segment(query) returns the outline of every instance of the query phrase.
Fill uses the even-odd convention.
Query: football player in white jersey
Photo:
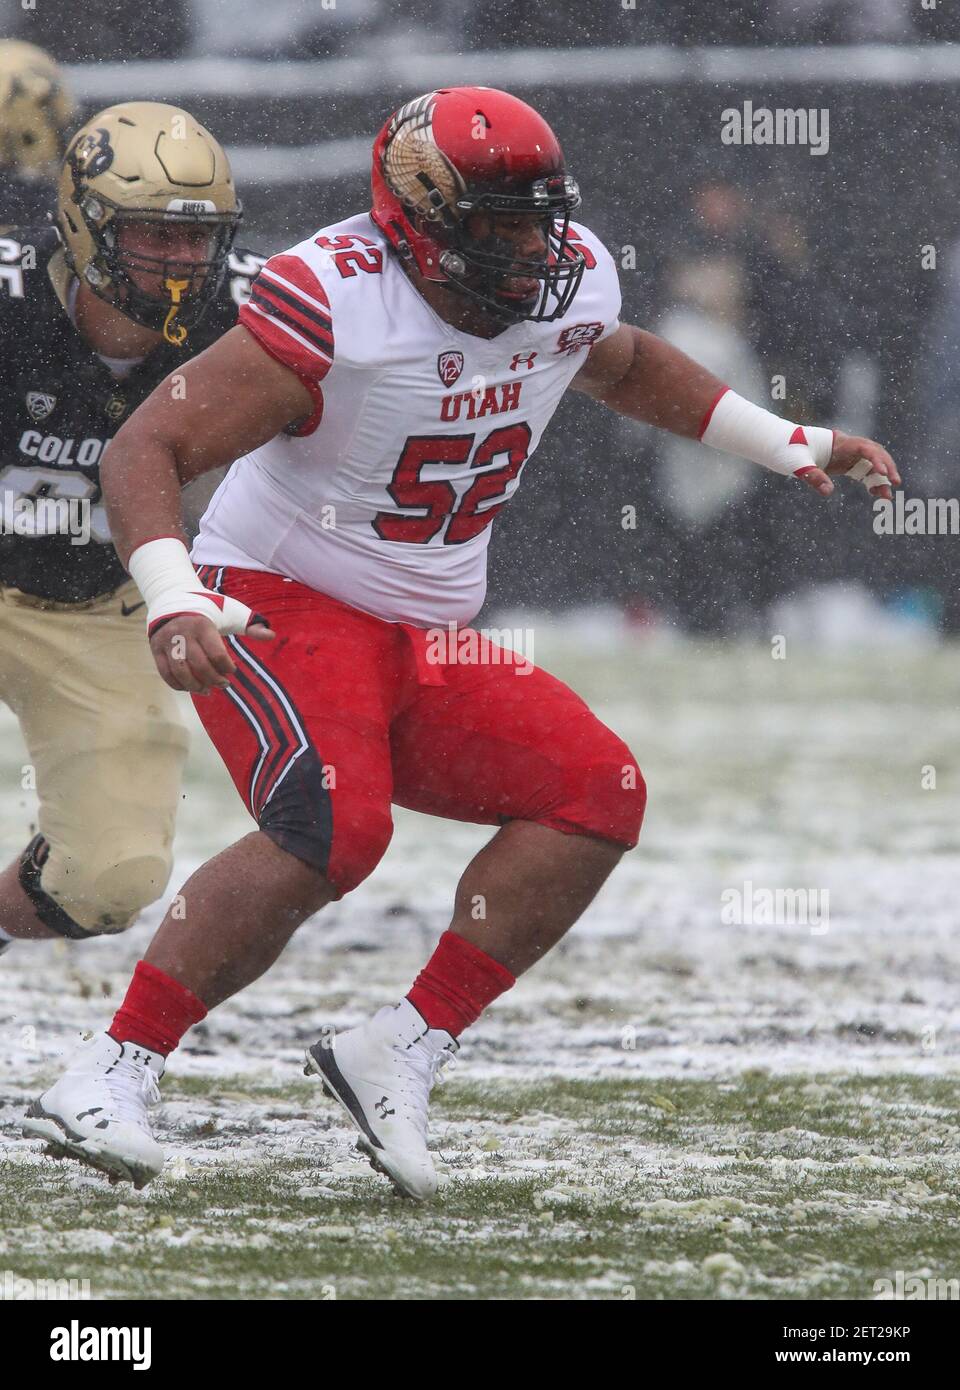
[[[499,828],[462,874],[449,928],[408,992],[369,1021],[311,1046],[306,1061],[359,1130],[358,1145],[404,1195],[424,1199],[437,1187],[426,1135],[430,1086],[465,1029],[570,929],[640,830],[646,792],[631,751],[562,683],[481,638],[438,644],[436,633],[465,631],[482,603],[490,523],[509,497],[565,389],[572,386],[628,415],[741,455],[829,494],[832,474],[848,473],[881,498],[900,481],[891,457],[875,442],[785,421],[748,402],[663,340],[619,322],[620,295],[612,256],[584,225],[570,223],[580,198],[553,131],[537,112],[509,94],[484,87],[436,90],[404,105],[384,124],[373,149],[373,211],[332,225],[266,264],[236,328],[181,371],[186,391],[157,390],[122,428],[103,461],[102,480],[117,548],[147,603],[152,648],[161,674],[174,689],[188,690],[258,827],[192,876],[153,941],[110,1028],[83,1045],[61,1079],[32,1105],[23,1128],[68,1155],[142,1186],[164,1162],[147,1117],[167,1055],[194,1022],[266,971],[303,920],[356,886],[374,869],[391,839],[391,803]],[[204,517],[191,563],[179,518],[180,486],[201,472],[234,463]]]

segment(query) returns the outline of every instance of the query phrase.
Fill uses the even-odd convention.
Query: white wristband
[[[159,601],[166,592],[198,590],[202,587],[185,545],[173,536],[147,541],[135,549],[130,555],[127,567],[149,609]]]
[[[833,430],[812,426],[800,426],[756,405],[728,389],[718,400],[701,435],[701,441],[713,448],[745,458],[785,476],[793,476],[802,471],[814,467],[824,469],[830,461],[833,448]]]
[[[254,619],[266,625],[265,620],[254,615],[250,608],[235,598],[210,592],[202,585],[183,542],[173,537],[165,537],[145,542],[131,553],[127,567],[147,605],[147,627],[150,634],[162,622],[183,614],[207,617],[222,634],[245,632]]]

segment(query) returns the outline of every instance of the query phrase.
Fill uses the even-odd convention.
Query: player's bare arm
[[[851,474],[866,485],[872,497],[890,499],[890,486],[898,486],[902,480],[889,453],[875,441],[834,430],[830,441],[826,431],[820,431],[821,459],[798,456],[797,460],[781,458],[782,446],[774,433],[768,445],[763,436],[764,416],[780,419],[745,401],[731,421],[732,430],[716,430],[720,423],[713,409],[728,392],[723,381],[660,337],[626,323],[593,348],[571,386],[627,416],[689,438],[696,438],[728,452],[741,453],[778,471],[795,475],[825,498],[835,490],[829,474]],[[743,446],[755,431],[757,450],[745,454]],[[711,426],[716,436],[706,437]]]
[[[309,416],[314,406],[309,391],[291,370],[268,356],[243,327],[237,326],[159,386],[118,433],[107,452],[101,470],[101,482],[116,548],[125,565],[139,548],[160,538],[173,538],[185,547],[180,498],[181,487],[204,473],[227,465],[275,436],[288,425]],[[202,614],[180,611],[176,616],[149,614],[151,647],[161,676],[173,689],[199,692],[227,684],[235,668],[215,623]],[[230,627],[228,613],[220,631],[247,630],[249,636],[268,639],[274,634],[263,624]],[[187,577],[189,589],[196,590],[198,584]]]

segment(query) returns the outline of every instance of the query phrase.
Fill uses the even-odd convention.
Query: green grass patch
[[[7,1163],[0,1199],[0,1265],[28,1278],[89,1278],[95,1297],[373,1299],[871,1298],[875,1279],[923,1269],[940,1278],[960,1277],[960,1108],[954,1085],[911,1076],[877,1078],[779,1077],[756,1071],[733,1082],[548,1079],[533,1084],[469,1083],[457,1078],[437,1092],[433,1122],[443,1183],[436,1201],[422,1207],[399,1200],[386,1183],[352,1160],[347,1131],[311,1082],[252,1086],[245,1078],[178,1078],[164,1091],[175,1121],[164,1126],[172,1162],[165,1176],[142,1194],[54,1161]],[[291,1125],[278,1156],[275,1131],[278,1119]],[[233,1124],[242,1121],[245,1148],[233,1150]],[[178,1133],[191,1159],[178,1169]]]

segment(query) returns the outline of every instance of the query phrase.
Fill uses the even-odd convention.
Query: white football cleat
[[[30,1106],[21,1125],[24,1136],[44,1138],[53,1157],[72,1157],[119,1180],[131,1181],[139,1190],[160,1173],[164,1160],[163,1151],[151,1133],[147,1110],[160,1100],[158,1085],[166,1059],[132,1042],[120,1043],[103,1031],[84,1042],[61,1078]]]
[[[321,1040],[307,1050],[305,1073],[321,1075],[325,1090],[342,1105],[360,1132],[356,1147],[366,1154],[374,1168],[389,1177],[401,1194],[421,1201],[432,1196],[438,1187],[434,1164],[427,1147],[427,1109],[430,1093],[438,1073],[460,1047],[447,1031],[429,1028],[414,1006],[405,998],[398,1005],[385,1007],[363,1025]]]

